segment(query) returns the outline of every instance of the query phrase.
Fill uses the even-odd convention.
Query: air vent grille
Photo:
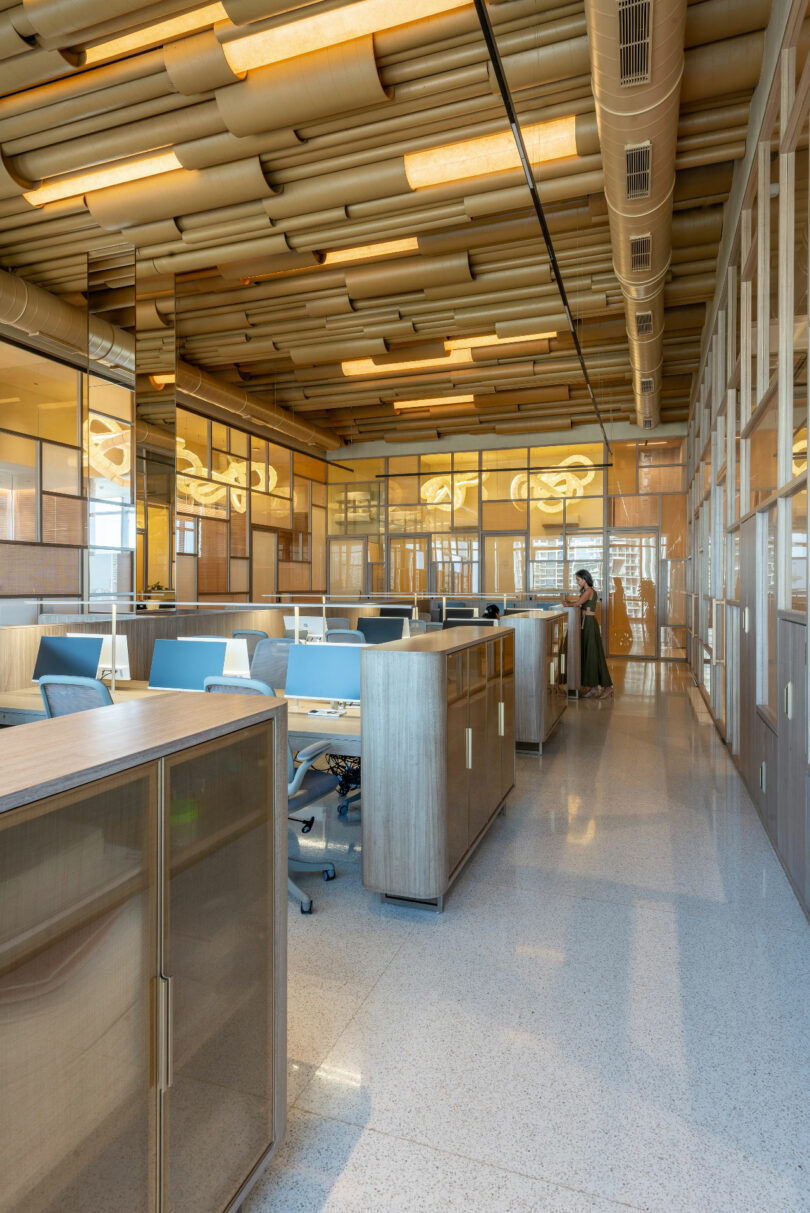
[[[651,234],[630,238],[631,269],[634,273],[651,269]]]
[[[625,151],[626,163],[626,197],[628,201],[648,197],[650,193],[651,161],[651,144],[647,142],[636,146],[626,147]]]
[[[619,56],[620,82],[622,86],[630,86],[648,82],[650,73],[651,0],[619,0],[618,8],[619,22]]]
[[[652,311],[646,312],[638,312],[635,317],[636,325],[636,335],[640,337],[648,335],[653,332],[653,322]]]
[[[653,418],[643,418],[642,425],[642,429],[653,429]]]
[[[640,381],[640,393],[643,395],[649,395],[653,393],[655,388],[655,380],[651,377],[643,377]]]

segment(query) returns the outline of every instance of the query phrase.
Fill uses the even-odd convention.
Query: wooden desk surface
[[[51,719],[45,719],[0,732],[0,812],[88,783],[276,716],[286,714],[286,703],[274,698],[165,692],[159,695],[133,696],[128,702]]]
[[[288,728],[291,745],[294,750],[301,749],[316,741],[329,741],[333,748],[332,753],[348,756],[359,757],[361,753],[361,718],[359,709],[350,709],[351,713],[340,717],[318,717],[309,716],[306,710],[294,710],[288,700]]]
[[[0,692],[0,725],[17,725],[45,719],[44,707],[39,689],[35,683],[30,686],[12,691]],[[150,690],[146,682],[132,681],[118,681],[113,699],[115,704],[127,703],[146,696],[163,695],[171,692]]]

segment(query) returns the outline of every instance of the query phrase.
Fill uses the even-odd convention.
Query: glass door
[[[429,538],[425,535],[398,535],[389,538],[389,592],[400,594],[426,594],[429,562]]]
[[[523,596],[525,591],[526,549],[526,533],[511,534],[489,534],[484,537],[484,593],[490,593],[494,595],[512,595]]]
[[[658,657],[657,602],[657,580],[658,536],[656,531],[612,531],[609,536],[608,581],[606,588],[609,598],[608,627],[608,650],[611,655],[638,658],[654,658]]]
[[[366,538],[329,539],[329,594],[349,597],[358,597],[367,592],[366,583],[366,572],[368,561]]]
[[[429,592],[439,595],[464,597],[478,593],[480,561],[478,535],[443,535],[432,535],[431,587]]]

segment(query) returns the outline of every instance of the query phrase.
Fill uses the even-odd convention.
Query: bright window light
[[[220,21],[228,20],[227,13],[221,3],[213,3],[187,13],[109,41],[87,48],[85,55],[85,66],[91,66],[97,63],[130,54],[150,46],[159,45],[169,40],[207,28]]]
[[[412,189],[416,190],[427,187],[520,168],[521,164],[513,135],[512,130],[406,154],[404,158],[406,176]],[[522,131],[530,161],[534,164],[577,155],[574,115],[546,122],[528,125]]]
[[[232,70],[237,74],[315,51],[373,33],[470,5],[470,0],[408,0],[407,4],[396,5],[390,0],[358,0],[351,4],[228,42],[223,43],[223,51]]]
[[[32,205],[39,206],[51,202],[82,195],[92,191],[157,175],[183,168],[174,152],[165,152],[144,158],[116,163],[75,176],[56,179],[45,185],[24,193],[24,198]]]

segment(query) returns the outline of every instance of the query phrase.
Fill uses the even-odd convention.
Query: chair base
[[[288,877],[288,896],[291,896],[294,900],[299,902],[300,910],[302,914],[310,914],[312,911],[312,900]]]

